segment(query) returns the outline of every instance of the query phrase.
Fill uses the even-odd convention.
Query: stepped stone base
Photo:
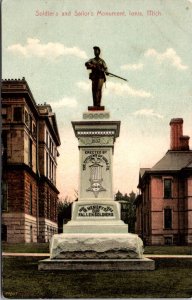
[[[145,258],[141,258],[143,259],[71,259],[67,260],[61,259],[47,259],[39,261],[38,269],[41,270],[45,270],[49,271],[56,270],[106,270],[131,270],[135,271],[139,270],[154,270],[155,268],[155,263],[153,260]]]
[[[61,259],[59,258],[67,259],[74,259],[74,257],[85,259],[83,258],[127,258],[143,258],[143,243],[141,239],[135,234],[128,233],[124,234],[89,234],[81,234],[57,234],[53,236],[50,245],[50,259]]]
[[[50,259],[40,260],[37,269],[50,271],[55,270],[155,270],[155,263],[153,260],[143,257],[143,242],[136,234],[126,233],[111,234],[105,233],[101,234],[95,233],[67,233],[62,234],[57,234],[52,237],[50,245]]]
[[[128,225],[123,222],[120,218],[120,206],[118,202],[104,199],[94,200],[88,201],[83,200],[79,201],[73,203],[72,210],[72,220],[63,226],[63,232],[72,234],[78,233],[82,234],[95,233],[102,234],[107,233],[114,234],[112,233],[119,234],[124,234],[128,233]]]
[[[63,232],[72,234],[73,233],[77,233],[77,232],[81,234],[86,233],[111,233],[109,234],[118,233],[124,234],[128,233],[128,225],[126,225],[123,221],[119,220],[109,221],[96,220],[91,222],[89,221],[76,221],[72,220],[65,224],[63,228]]]

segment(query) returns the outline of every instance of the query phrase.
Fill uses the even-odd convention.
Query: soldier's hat
[[[93,49],[97,49],[101,52],[100,48],[98,46],[94,46]]]

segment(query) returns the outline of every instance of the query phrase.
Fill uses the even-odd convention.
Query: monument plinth
[[[115,121],[103,120],[106,114],[96,111],[89,115],[84,114],[84,118],[88,117],[91,119],[84,121],[72,122],[73,129],[79,143],[80,170],[79,183],[79,197],[78,202],[73,202],[72,215],[72,220],[64,226],[64,233],[112,233],[116,232],[123,233],[128,233],[127,225],[124,224],[120,217],[120,207],[119,203],[114,201],[113,196],[113,160],[114,144],[116,139],[119,135],[120,127],[120,121]],[[92,119],[96,119],[98,121],[93,121]]]
[[[105,107],[103,106],[88,106],[88,111],[104,111],[105,109]]]
[[[72,208],[72,219],[68,223],[64,225],[63,234],[57,234],[53,236],[50,245],[50,259],[44,260],[39,262],[39,268],[44,270],[63,269],[67,270],[72,269],[81,270],[85,269],[106,270],[112,269],[125,270],[154,270],[154,261],[143,258],[143,241],[135,234],[128,233],[128,226],[121,219],[121,213],[120,204],[114,200],[113,191],[113,158],[115,141],[119,137],[120,129],[120,121],[112,121],[108,112],[104,110],[88,111],[83,114],[83,120],[72,122],[75,135],[78,140],[79,156],[79,178],[78,201],[73,203]]]

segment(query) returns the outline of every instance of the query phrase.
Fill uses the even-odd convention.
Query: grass
[[[22,253],[49,253],[49,243],[32,243],[14,244],[10,244],[3,242],[2,246],[2,250],[5,252],[10,252],[17,253],[15,252]],[[192,246],[146,246],[145,249],[144,254],[163,254],[188,255],[192,255]]]
[[[23,299],[26,298],[102,298],[188,298],[192,296],[192,259],[156,259],[156,271],[66,271],[38,271],[38,258],[32,258],[22,259],[20,258],[3,258],[3,296],[7,298]]]
[[[2,250],[3,252],[22,253],[49,253],[49,243],[17,243],[15,244],[3,242],[2,245]]]
[[[180,255],[192,255],[192,246],[146,246],[144,250],[144,254],[157,254]]]

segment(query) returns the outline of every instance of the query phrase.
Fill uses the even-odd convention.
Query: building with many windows
[[[192,152],[189,148],[189,137],[183,135],[183,120],[179,118],[175,119],[172,119],[170,123],[171,129],[171,144],[170,149],[161,160],[154,165],[151,169],[140,169],[138,189],[139,188],[140,192],[135,201],[136,207],[136,231],[144,241],[144,243],[149,245],[180,244],[192,244]]]
[[[60,144],[60,139],[57,126],[56,117],[49,104],[37,105],[26,81],[24,78],[21,80],[2,80],[2,107],[1,111],[2,117],[2,214],[2,231],[3,239],[9,242],[47,242],[53,234],[57,232],[57,201],[59,192],[56,187],[56,176],[57,158],[59,154],[57,148]]]

